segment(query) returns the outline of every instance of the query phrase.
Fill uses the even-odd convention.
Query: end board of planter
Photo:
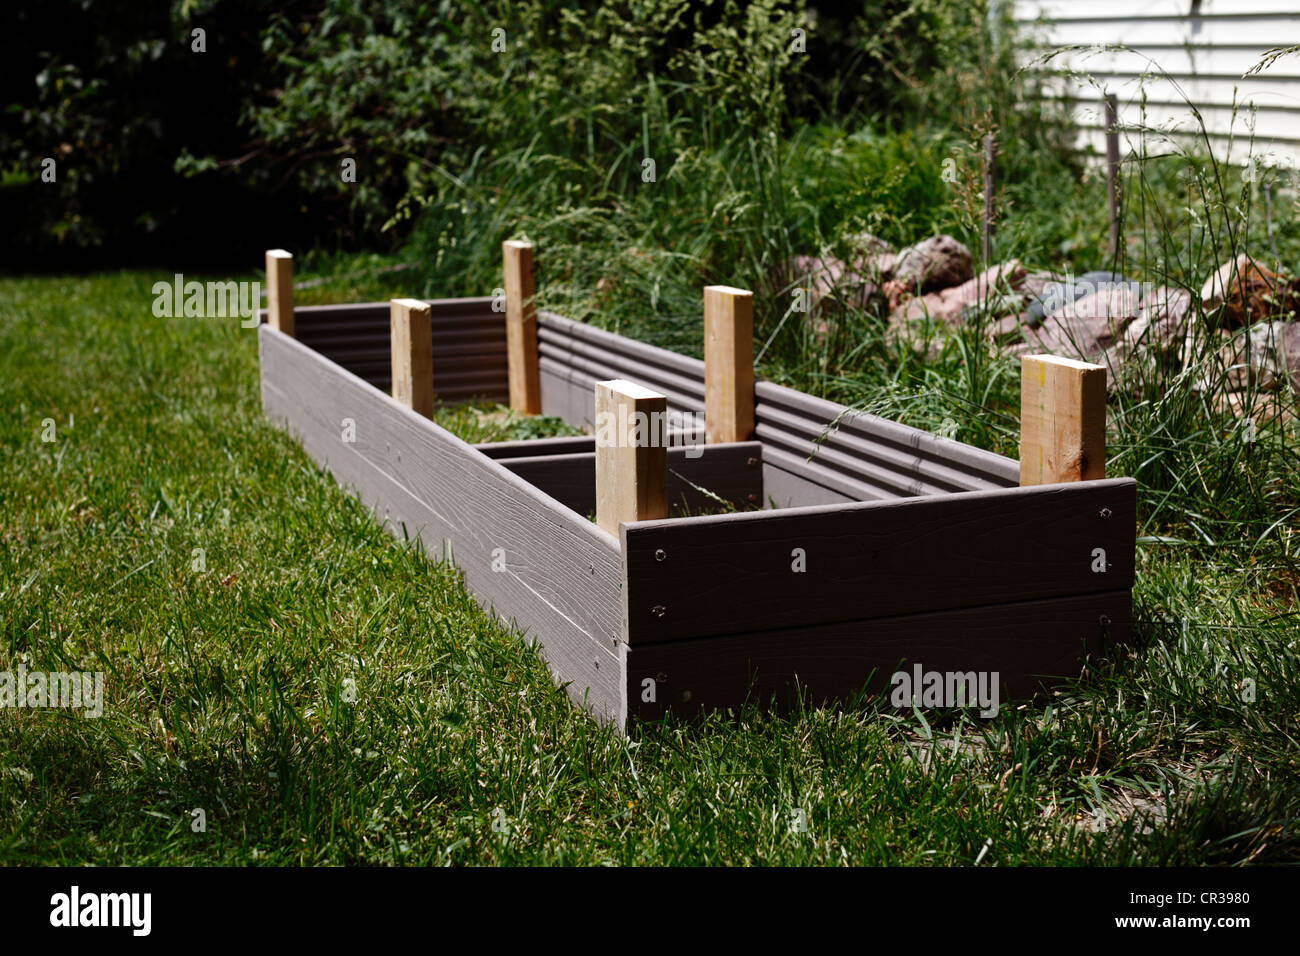
[[[1077,674],[1081,658],[1100,655],[1108,642],[1128,642],[1134,565],[1136,485],[1132,479],[1113,479],[832,506],[699,517],[688,522],[646,521],[623,524],[622,543],[630,712],[644,718],[658,717],[669,705],[679,713],[739,706],[747,700],[788,706],[797,694],[814,703],[848,699],[866,687],[879,692],[893,672],[919,664],[932,671],[998,673],[1004,694],[1029,697],[1051,678]]]

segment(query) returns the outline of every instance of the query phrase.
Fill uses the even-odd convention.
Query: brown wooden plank
[[[1130,478],[839,505],[631,523],[623,527],[629,643],[638,644],[803,624],[813,615],[821,622],[855,620],[1128,588],[1133,582],[1136,523],[1136,483]]]
[[[390,302],[390,331],[391,393],[395,401],[430,419],[434,411],[433,351],[431,311],[428,306],[416,300],[396,298]]]
[[[753,295],[751,291],[724,286],[707,286],[704,290],[704,338],[706,406],[705,421],[708,443],[746,441],[753,437],[754,423],[753,320]]]
[[[293,336],[295,331],[292,254],[282,249],[266,250],[265,259],[267,278],[267,308],[268,320],[271,326],[286,335]]]
[[[506,240],[503,245],[506,303],[506,321],[510,393],[510,407],[523,414],[541,414],[540,387],[538,372],[538,348],[533,261],[534,248],[532,243],[516,240]]]
[[[263,397],[267,416],[285,421],[312,457],[330,469],[340,484],[353,489],[396,532],[418,540],[431,557],[440,558],[449,550],[472,593],[502,616],[516,621],[543,644],[543,656],[575,702],[587,697],[594,714],[621,725],[624,713],[621,639],[620,560],[616,540],[430,421],[401,406],[360,379],[293,340],[264,326],[261,330]],[[344,418],[352,421],[352,442],[344,440]]]
[[[668,517],[667,472],[666,400],[664,396],[627,380],[616,379],[596,383],[594,398],[596,413],[595,479],[596,485],[596,523],[613,536],[624,522]]]
[[[1001,702],[1027,697],[1061,679],[1078,676],[1085,651],[1095,661],[1110,642],[1127,643],[1131,628],[1131,595],[1127,589],[1087,595],[849,622],[813,623],[777,630],[629,647],[627,661],[629,715],[648,720],[660,718],[670,709],[681,715],[740,708],[747,700],[789,711],[801,692],[810,704],[847,703],[865,688],[874,694],[891,688],[892,674],[921,665],[924,671],[997,673]],[[817,610],[805,609],[811,619]]]
[[[1050,355],[1022,356],[1021,438],[1019,482],[1022,486],[1104,478],[1105,469],[1106,367]]]

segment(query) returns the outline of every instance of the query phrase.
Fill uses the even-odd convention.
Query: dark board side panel
[[[537,439],[528,439],[474,444],[474,448],[490,458],[495,459],[535,457],[588,452],[594,452],[595,440],[594,435],[580,435]]]
[[[538,315],[539,355],[543,414],[559,416],[575,427],[592,427],[594,414],[593,383],[614,378],[626,378],[666,395],[669,411],[691,422],[704,413],[704,362],[542,311]]]
[[[861,475],[851,475],[826,467],[824,462],[820,462],[814,467],[804,455],[792,453],[784,442],[774,441],[770,437],[764,442],[765,461],[798,479],[798,483],[786,482],[791,500],[782,507],[803,507],[845,502],[888,500],[912,496],[900,494],[895,490],[865,481]],[[762,441],[767,428],[761,427],[759,437]],[[782,483],[779,478],[772,487],[780,487]]]
[[[765,450],[763,470],[764,506],[773,509],[841,504],[870,499],[866,494],[851,495],[809,480],[801,476],[798,468],[786,468],[776,463],[773,448],[769,446]]]
[[[736,507],[757,507],[762,498],[762,446],[757,441],[668,449],[668,503],[673,513],[688,514],[717,510],[719,503],[713,495]],[[595,449],[589,452],[574,452],[498,459],[502,465],[581,515],[592,515],[596,506],[595,471]],[[511,443],[524,446],[530,442]]]
[[[849,411],[845,406],[767,382],[758,382],[755,389],[756,438],[774,453],[771,464],[786,474],[772,473],[769,485],[780,508],[1013,487],[1018,484],[1018,464],[1010,459],[877,417]],[[685,417],[704,414],[704,371],[703,362],[544,312],[539,314],[539,353],[543,413],[560,417],[578,427],[591,427],[594,410],[592,387],[597,380],[628,378],[666,395],[670,410]]]
[[[748,701],[788,712],[802,696],[809,704],[849,703],[865,688],[870,695],[890,689],[893,672],[921,666],[924,671],[997,673],[1000,703],[1030,697],[1039,690],[1079,674],[1085,655],[1095,662],[1114,643],[1128,643],[1131,629],[1131,601],[1128,589],[1088,595],[878,619],[801,626],[753,634],[742,634],[630,647],[627,661],[629,714],[648,721],[662,717],[668,710],[687,716],[715,710],[738,709]]]
[[[472,593],[503,618],[514,621],[542,644],[542,655],[576,702],[585,699],[599,718],[621,723],[624,713],[621,633],[620,560],[615,540],[433,423],[398,404],[352,374],[277,331],[265,327],[260,330],[264,410],[269,417],[285,422],[310,455],[354,491],[397,534],[416,539],[435,560],[450,552]],[[355,441],[343,441],[344,418],[352,421]]]
[[[421,300],[430,303],[432,314],[435,393],[439,402],[457,402],[479,399],[496,402],[508,402],[508,378],[504,313],[492,312],[492,298]],[[296,339],[385,393],[391,390],[389,307],[388,302],[299,307],[294,310]]]
[[[845,481],[867,485],[869,490],[861,500],[1007,488],[1019,484],[1018,463],[1005,457],[903,425],[849,409],[845,406],[767,382],[756,383],[756,438],[802,462],[800,476],[842,493],[854,490]]]
[[[1107,480],[686,519],[627,523],[623,528],[628,638],[631,645],[821,622],[847,621],[1130,588],[1134,578],[1137,484],[1131,479]],[[1099,552],[1105,552],[1105,570],[1096,570]]]

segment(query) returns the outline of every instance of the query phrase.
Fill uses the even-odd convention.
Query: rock
[[[1026,271],[1019,261],[1014,259],[987,269],[978,276],[959,285],[908,300],[898,305],[890,314],[888,336],[891,341],[910,334],[910,326],[928,319],[953,329],[961,327],[968,317],[970,310],[978,311],[996,297],[1016,288],[1025,279]]]
[[[995,323],[991,330],[991,335],[994,341],[1005,345],[1019,342],[1023,340],[1023,330],[1026,326],[1027,319],[1023,313],[1015,313],[1004,316]]]
[[[1044,285],[1036,300],[1028,308],[1032,326],[1040,325],[1045,317],[1086,296],[1120,287],[1127,288],[1140,298],[1141,294],[1140,285],[1126,279],[1120,274],[1107,271],[1093,271],[1084,274],[1076,279],[1070,276],[1058,277]]]
[[[862,232],[845,237],[845,242],[850,252],[850,260],[853,264],[853,272],[877,286],[881,285],[892,278],[897,256],[893,247],[886,241],[868,232]]]
[[[1125,330],[1119,346],[1119,354],[1125,358],[1144,350],[1164,358],[1180,349],[1185,339],[1190,318],[1191,293],[1184,289],[1161,286],[1148,294],[1141,304],[1136,318]]]
[[[832,257],[796,256],[787,263],[787,275],[789,279],[782,286],[794,282],[796,288],[803,287],[810,291],[809,312],[813,311],[820,300],[833,292],[846,303],[864,308],[878,292],[878,287],[859,273],[852,270],[842,260]]]
[[[1021,287],[1021,291],[1032,300],[1041,297],[1044,292],[1052,283],[1065,281],[1065,277],[1046,271],[1034,271],[1027,275]]]
[[[1276,392],[1263,392],[1257,391],[1223,391],[1216,393],[1213,398],[1213,405],[1216,410],[1242,420],[1249,418],[1254,420],[1258,426],[1277,420],[1284,422],[1295,421],[1297,417],[1294,403],[1283,399]],[[1243,441],[1247,440],[1248,432],[1242,431]]]
[[[1259,265],[1244,253],[1220,266],[1205,282],[1201,291],[1202,307],[1208,319],[1217,326],[1235,328],[1254,324],[1270,318],[1284,318],[1295,312],[1298,305],[1295,284]]]
[[[854,233],[845,237],[846,244],[858,255],[868,255],[884,253],[891,253],[895,251],[893,246],[885,240],[869,232]]]
[[[997,317],[999,322],[1004,318],[1009,317],[1017,321],[1028,305],[1028,299],[1020,292],[995,290],[985,298],[969,304],[962,309],[960,324],[965,325],[977,319],[981,314],[990,317]]]
[[[1241,253],[1234,259],[1221,264],[1206,280],[1201,289],[1201,299],[1203,310],[1208,313],[1218,308],[1223,302],[1226,292],[1236,275],[1246,268],[1251,261],[1246,253]]]
[[[1026,330],[1025,341],[1039,350],[1064,357],[1093,361],[1118,341],[1125,328],[1136,318],[1139,302],[1138,293],[1127,285],[1116,285],[1110,288],[1091,293],[1058,309],[1047,316],[1038,330]]]
[[[899,291],[922,294],[959,285],[973,278],[972,258],[970,250],[950,235],[938,235],[901,250],[893,266],[893,281],[899,283]],[[891,300],[891,307],[899,304]]]
[[[1239,331],[1216,352],[1216,360],[1201,378],[1200,386],[1207,391],[1218,391],[1214,379],[1222,368],[1223,382],[1230,391],[1278,389],[1289,377],[1296,388],[1300,390],[1300,323],[1275,321],[1261,323]]]

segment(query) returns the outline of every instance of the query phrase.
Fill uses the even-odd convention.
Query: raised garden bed
[[[574,700],[623,729],[631,719],[759,703],[848,701],[865,688],[882,690],[896,670],[998,673],[1003,695],[1023,697],[1079,670],[1082,659],[1128,639],[1135,550],[1135,481],[1088,477],[1098,471],[1096,371],[1080,363],[1026,362],[1026,441],[1034,442],[1033,478],[1016,461],[762,381],[749,385],[724,378],[741,411],[714,404],[704,362],[531,309],[530,255],[522,268],[507,252],[508,311],[495,312],[490,298],[321,306],[293,310],[283,257],[271,260],[269,320],[259,329],[263,406],[396,534],[416,538],[432,557],[451,556],[479,600],[538,640],[543,658]],[[603,507],[595,435],[469,446],[417,410],[425,355],[432,360],[432,394],[444,401],[486,396],[587,429],[596,424],[597,383],[623,379],[661,397],[676,421],[729,416],[751,440],[691,444],[688,433],[673,434],[663,491],[678,516],[616,522],[617,535],[589,518]],[[636,467],[656,479],[654,457],[637,456]],[[716,515],[719,499],[740,510]]]

